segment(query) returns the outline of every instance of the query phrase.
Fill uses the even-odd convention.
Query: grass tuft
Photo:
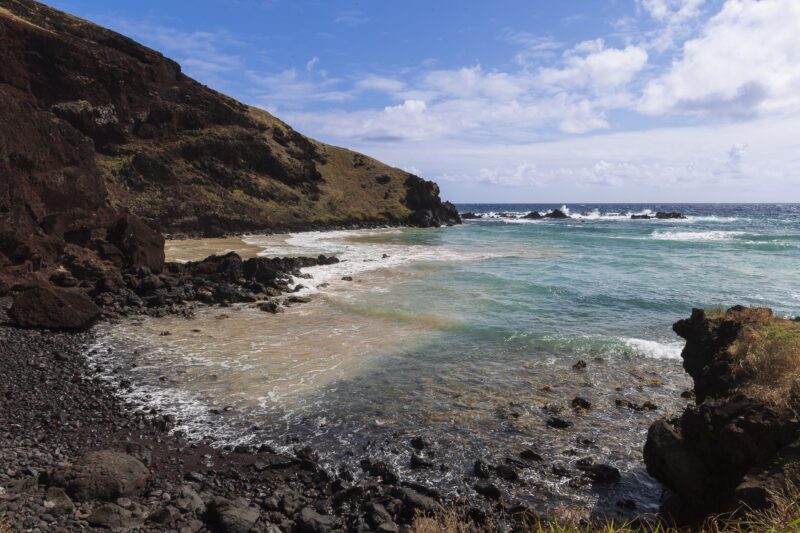
[[[733,374],[733,381],[738,384],[736,390],[749,396],[779,408],[789,408],[795,412],[800,406],[800,360],[800,322],[776,317],[766,308],[733,308],[723,312],[715,310],[706,313],[708,317],[739,322],[742,328],[737,338],[728,348]]]

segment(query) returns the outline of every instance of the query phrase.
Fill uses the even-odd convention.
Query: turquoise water
[[[470,497],[475,480],[469,475],[476,458],[496,465],[531,448],[544,459],[520,469],[521,482],[498,481],[508,498],[546,511],[576,505],[585,514],[629,514],[656,511],[661,487],[644,472],[641,451],[648,426],[657,417],[679,414],[686,402],[678,396],[692,385],[680,366],[681,340],[670,330],[673,322],[690,314],[692,308],[738,305],[770,306],[778,315],[793,316],[800,312],[800,205],[566,205],[573,219],[531,221],[517,218],[532,210],[547,212],[561,205],[458,205],[459,211],[484,214],[457,227],[354,232],[326,242],[318,233],[293,236],[299,251],[337,253],[346,260],[333,271],[309,269],[315,280],[338,280],[342,273],[352,273],[362,285],[341,283],[323,297],[319,310],[346,324],[368,319],[384,325],[389,342],[357,347],[357,365],[331,367],[332,378],[291,398],[254,407],[236,397],[232,379],[177,401],[177,391],[187,391],[189,380],[181,381],[180,372],[201,372],[184,359],[192,349],[188,344],[166,351],[139,344],[134,357],[144,400],[183,416],[182,429],[217,442],[270,443],[288,451],[298,442],[308,442],[321,451],[327,466],[359,472],[359,460],[365,456],[390,462],[408,480],[428,485],[454,497]],[[618,467],[623,479],[617,484],[591,485],[576,468],[576,461],[586,457]],[[431,443],[426,457],[434,467],[412,470],[410,438],[421,435]],[[680,211],[686,220],[630,220],[630,213]],[[240,405],[234,415],[209,417],[207,406]],[[657,404],[655,411],[638,411],[616,405],[617,400]],[[585,413],[574,410],[570,403],[576,395],[593,403]],[[553,429],[546,421],[554,415],[573,424],[568,429]],[[265,369],[260,377],[266,390],[277,377]],[[267,333],[246,329],[254,340]],[[584,370],[572,369],[579,359],[587,363]],[[177,372],[172,380],[161,379],[168,372]],[[188,410],[189,400],[203,408]]]

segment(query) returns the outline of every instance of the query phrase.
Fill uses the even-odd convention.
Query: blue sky
[[[53,6],[124,33],[178,61],[187,74],[246,103],[266,109],[305,134],[325,142],[349,147],[438,182],[445,197],[457,202],[800,201],[800,0],[650,0],[572,1],[556,0],[488,2],[387,0],[323,2],[270,0],[101,2],[97,0],[51,0]]]

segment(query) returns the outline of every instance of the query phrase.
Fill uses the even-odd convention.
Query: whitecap
[[[666,231],[654,231],[650,237],[656,240],[666,240],[692,242],[721,241],[726,241],[731,240],[738,236],[745,234],[745,232],[733,231],[712,230],[710,231],[699,231],[697,232],[683,231],[670,232]]]
[[[634,338],[623,338],[624,341],[627,346],[643,356],[658,359],[667,359],[680,360],[682,350],[685,344],[683,341],[679,341],[664,343],[650,340]]]

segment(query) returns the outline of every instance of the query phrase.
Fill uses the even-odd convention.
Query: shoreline
[[[14,529],[70,530],[74,528],[104,527],[103,516],[94,516],[95,511],[111,504],[127,511],[118,527],[157,531],[171,528],[183,531],[199,531],[204,527],[218,531],[267,531],[276,526],[283,530],[327,531],[363,517],[363,510],[389,498],[396,505],[398,522],[409,524],[416,509],[431,511],[439,505],[425,487],[405,487],[385,465],[375,464],[355,486],[352,475],[341,471],[335,476],[318,465],[315,451],[298,443],[294,457],[276,453],[267,446],[257,449],[227,446],[216,448],[169,433],[173,423],[171,417],[133,412],[118,399],[114,389],[102,380],[95,379],[83,352],[91,343],[94,333],[64,333],[17,329],[4,325],[0,326],[0,359],[5,369],[0,412],[6,430],[0,433],[0,454],[4,467],[0,474],[0,513]],[[114,499],[91,498],[84,502],[75,499],[73,511],[58,513],[47,503],[52,472],[74,463],[88,452],[98,450],[115,450],[140,460],[150,471],[137,493]],[[235,514],[258,517],[245,529],[220,523],[219,513],[211,512],[220,497],[234,501]],[[191,493],[192,505],[180,504]]]
[[[382,462],[372,463],[368,453],[363,453],[361,473],[325,471],[318,463],[318,453],[297,441],[294,455],[282,455],[264,446],[258,449],[226,446],[218,448],[168,433],[175,421],[152,410],[145,416],[122,403],[114,386],[101,380],[92,370],[85,352],[95,333],[62,333],[17,329],[2,324],[0,334],[9,340],[1,353],[5,363],[38,350],[33,380],[46,384],[39,389],[24,379],[18,381],[27,387],[11,396],[39,395],[46,399],[44,404],[3,403],[4,417],[14,408],[24,415],[14,419],[18,432],[4,436],[3,449],[16,449],[23,434],[30,433],[27,421],[40,419],[43,411],[57,411],[66,407],[56,403],[47,403],[49,398],[81,398],[86,401],[68,403],[69,414],[48,425],[45,439],[21,445],[30,459],[15,472],[14,482],[31,478],[0,497],[0,512],[30,510],[35,522],[70,526],[90,524],[93,511],[106,505],[101,499],[91,500],[69,519],[44,512],[49,480],[47,472],[74,462],[89,450],[116,448],[127,454],[143,449],[152,475],[144,489],[128,508],[115,504],[132,514],[128,521],[158,530],[170,524],[187,533],[200,523],[225,531],[214,525],[214,498],[243,498],[253,504],[238,507],[244,513],[251,507],[250,515],[286,531],[327,531],[367,520],[376,504],[389,510],[388,532],[412,524],[416,511],[431,512],[453,502],[424,486],[402,481],[392,467]],[[470,476],[477,495],[466,502],[471,516],[492,517],[511,508],[520,520],[536,515],[529,507],[501,502],[504,492],[490,479],[512,477],[512,469],[484,464]],[[166,273],[174,265],[188,281],[199,272],[211,280],[212,305],[229,305],[224,298],[214,302],[219,287],[240,287],[241,260],[233,253],[187,265],[167,264]],[[168,501],[176,500],[189,491],[199,494],[207,511],[173,509],[153,493],[169,494]],[[190,310],[191,303],[177,306],[167,301],[153,307],[138,308],[138,313],[154,316]],[[55,455],[56,448],[69,437],[73,423],[89,433],[71,446],[68,454]],[[293,492],[287,500],[303,502],[306,506],[287,505],[268,496],[285,488]],[[290,272],[308,258],[283,259],[282,273]],[[15,506],[18,491],[33,496],[32,506]],[[272,281],[286,293],[294,292],[273,272]],[[522,457],[508,466],[519,468],[536,459]],[[124,317],[130,310],[123,309],[102,320]],[[325,527],[308,526],[309,520],[325,523]],[[368,530],[380,527],[383,523],[368,523]],[[19,516],[14,523],[24,525],[27,518]],[[418,450],[413,441],[401,444]],[[254,261],[269,262],[275,260],[263,258]],[[16,380],[10,372],[6,379]]]

